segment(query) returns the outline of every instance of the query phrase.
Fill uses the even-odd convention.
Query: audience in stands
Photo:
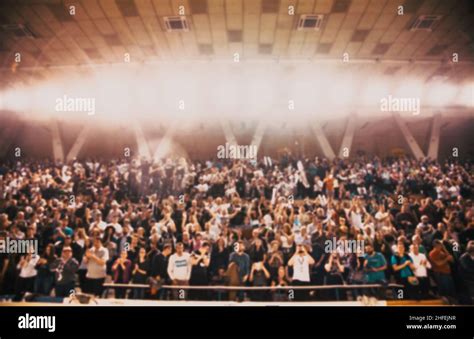
[[[0,239],[28,239],[37,241],[40,253],[0,253],[0,295],[23,295],[26,291],[46,295],[67,296],[75,288],[102,297],[105,282],[146,284],[148,289],[115,289],[115,297],[166,299],[292,300],[292,291],[183,290],[178,287],[212,285],[243,286],[290,286],[355,284],[403,284],[403,299],[445,297],[454,302],[471,303],[474,289],[474,246],[473,169],[471,163],[421,161],[405,158],[369,159],[362,157],[350,160],[296,159],[287,153],[278,160],[266,161],[221,160],[191,163],[182,159],[149,162],[141,159],[109,161],[85,160],[62,164],[46,162],[17,162],[0,164]],[[299,300],[346,299],[353,292],[340,288],[326,292],[295,289],[294,298]],[[364,245],[361,251],[328,250],[327,241],[361,241]],[[354,295],[376,293],[371,289],[355,289]],[[179,288],[170,290],[161,287],[170,284]]]

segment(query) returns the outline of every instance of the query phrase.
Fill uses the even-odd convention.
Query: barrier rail
[[[285,293],[282,291],[307,290],[333,290],[337,291],[342,290],[367,290],[369,289],[381,291],[386,290],[392,290],[398,288],[402,288],[405,286],[398,284],[361,284],[359,285],[332,285],[282,286],[237,286],[215,285],[206,285],[200,286],[192,285],[162,285],[158,287],[161,291],[178,290],[207,290],[215,292],[219,301],[221,300],[222,294],[228,291],[240,291],[252,293],[254,291],[264,291]],[[151,286],[147,284],[137,284],[107,283],[104,286],[104,290],[103,297],[107,297],[109,290],[119,288],[128,290],[133,289],[149,289]]]
[[[188,285],[161,285],[160,288],[169,289],[188,289],[201,290],[205,289],[224,290],[273,290],[314,289],[314,290],[321,289],[348,289],[371,288],[402,288],[405,286],[398,284],[389,284],[385,285],[379,284],[363,284],[359,285],[327,285],[289,286],[238,286],[216,285],[194,286]],[[146,284],[131,284],[109,283],[104,284],[104,288],[150,288],[150,285]]]

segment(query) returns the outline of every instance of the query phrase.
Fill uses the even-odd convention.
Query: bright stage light
[[[361,97],[361,101],[363,105],[365,105],[379,109],[381,100],[382,98],[386,98],[390,94],[390,90],[389,83],[388,79],[380,79],[378,80],[369,80],[366,84],[365,88],[362,93]]]
[[[423,84],[420,80],[412,79],[408,79],[400,81],[399,86],[395,91],[393,95],[399,98],[416,98],[421,100],[421,99],[423,95]]]
[[[470,83],[472,84],[467,84],[460,90],[456,99],[456,104],[465,106],[470,107],[474,107],[474,83]]]
[[[31,97],[27,94],[27,90],[23,88],[17,88],[15,89],[11,89],[4,92],[3,95],[2,105],[1,109],[21,112],[29,110],[31,106]]]
[[[454,99],[457,93],[458,89],[454,85],[446,83],[437,82],[430,85],[427,92],[428,96],[426,100],[433,106],[445,106],[453,103],[453,99]]]
[[[351,75],[338,76],[337,81],[335,78],[329,85],[328,83],[329,89],[329,98],[332,104],[337,107],[347,107],[352,103],[355,98],[355,83]]]
[[[426,85],[415,79],[397,79],[392,77],[364,78],[364,74],[353,73],[319,65],[294,65],[255,63],[176,63],[96,68],[88,74],[58,77],[34,86],[11,89],[2,94],[2,108],[26,113],[34,116],[47,118],[53,115],[59,118],[87,120],[89,116],[84,112],[56,112],[55,107],[56,99],[64,96],[95,99],[96,108],[95,120],[108,124],[128,122],[132,120],[153,121],[157,119],[194,123],[223,118],[234,121],[241,120],[275,120],[302,121],[318,116],[333,117],[357,106],[370,106],[376,111],[381,99],[388,96],[421,99],[421,105],[432,105],[441,106],[455,103],[472,107],[473,84],[464,86],[461,92],[455,85],[439,82]]]

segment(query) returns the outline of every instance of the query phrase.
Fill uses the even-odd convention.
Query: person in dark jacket
[[[162,251],[154,256],[151,265],[151,272],[152,282],[151,295],[157,297],[161,300],[164,296],[164,290],[159,290],[159,286],[164,284],[169,283],[169,279],[167,271],[169,257],[172,251],[172,247],[171,244],[165,244]]]
[[[113,277],[114,283],[119,284],[128,284],[131,279],[132,267],[132,263],[130,259],[128,259],[128,252],[125,250],[123,250],[120,255],[120,256],[115,262],[112,267]],[[126,288],[116,288],[116,298],[124,298],[126,293]]]
[[[76,273],[79,267],[79,263],[77,261],[72,255],[72,251],[71,247],[67,246],[63,247],[61,257],[56,260],[51,266],[53,272],[55,272],[55,292],[57,297],[65,297],[69,296],[73,293],[75,285],[76,277]]]

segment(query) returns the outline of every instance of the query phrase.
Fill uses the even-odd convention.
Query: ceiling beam
[[[323,152],[324,156],[330,160],[333,160],[336,156],[327,138],[326,137],[324,132],[321,127],[317,121],[313,121],[312,125],[311,126],[318,142]]]
[[[433,116],[432,120],[430,136],[429,145],[427,156],[433,160],[437,160],[439,151],[440,135],[442,117],[440,113],[438,113]]]
[[[261,144],[267,125],[265,121],[260,121],[257,126],[253,137],[251,143],[252,146],[254,146],[258,153],[258,150]]]
[[[66,161],[68,162],[76,158],[84,145],[88,135],[89,131],[89,126],[85,125],[82,129],[77,137],[70,150],[66,157]]]
[[[65,161],[64,160],[64,149],[62,140],[60,135],[59,126],[57,120],[54,118],[52,118],[49,126],[50,128],[52,139],[52,145],[53,157],[54,161],[61,162]]]
[[[149,146],[147,142],[143,131],[140,125],[136,120],[133,125],[134,132],[136,141],[138,148],[138,152],[140,156],[140,157],[148,159],[151,157],[151,154]]]
[[[342,140],[341,145],[339,151],[339,157],[342,158],[347,157],[350,155],[353,138],[354,137],[357,118],[356,114],[350,114],[347,120],[346,127]],[[345,152],[346,154],[345,149],[347,148],[348,155],[346,157]]]
[[[421,159],[425,157],[424,153],[423,152],[419,146],[417,142],[403,120],[402,121],[401,117],[399,113],[393,113],[393,116],[401,132],[411,151],[413,155],[416,159]]]

